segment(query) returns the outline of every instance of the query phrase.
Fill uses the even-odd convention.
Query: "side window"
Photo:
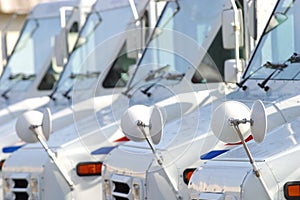
[[[79,32],[78,22],[74,22],[69,30],[67,38],[68,38],[68,48],[69,52],[67,53],[70,53],[73,49],[75,45]]]
[[[220,29],[217,34],[216,37],[211,45],[199,66],[198,65],[197,70],[193,76],[191,81],[194,83],[208,83],[219,82],[223,81],[224,75],[224,64],[225,60],[232,58],[234,58],[234,50],[228,49],[224,49],[222,43],[222,30]]]
[[[128,56],[128,52],[126,52],[126,42],[125,42],[118,55],[118,56],[113,63],[111,68],[103,83],[103,87],[105,88],[124,87],[125,87],[129,79],[128,72],[130,66],[136,63],[136,59],[132,58]]]
[[[38,90],[52,90],[56,83],[59,78],[59,76],[62,70],[62,68],[58,67],[53,60],[54,60],[53,58],[49,66],[49,67],[41,81],[38,87]]]
[[[57,66],[57,64],[55,58],[52,58],[52,60],[49,65],[48,70],[47,70],[38,87],[38,90],[52,90],[58,80],[61,72],[63,70],[62,67]],[[74,22],[69,30],[67,37],[68,49],[71,52],[75,44],[76,40],[78,36],[79,29],[78,24],[77,22]]]

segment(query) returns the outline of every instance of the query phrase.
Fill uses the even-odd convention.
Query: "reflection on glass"
[[[252,74],[251,78],[256,79],[262,79],[264,80],[268,77],[273,73],[270,79],[277,80],[291,80],[300,78],[300,63],[289,60],[294,56],[300,53],[300,42],[299,37],[300,29],[299,25],[300,21],[300,16],[299,12],[300,6],[300,2],[291,0],[280,1],[280,2],[275,11],[273,16],[270,21],[268,27],[271,27],[263,36],[254,55],[246,72],[245,77]],[[285,65],[287,66],[279,70],[275,68],[269,66],[276,66]],[[274,18],[280,19],[280,23],[278,23],[274,26]],[[276,73],[273,72],[277,70]]]
[[[40,71],[44,66],[47,61],[52,58],[52,51],[54,43],[54,36],[59,34],[60,28],[60,18],[44,18],[42,19],[29,19],[26,23],[19,39],[14,50],[2,75],[0,81],[0,90],[5,91],[10,88],[10,91],[16,90],[19,91],[26,91],[26,88],[29,86],[33,79],[21,78],[15,75],[22,74],[24,75],[24,77],[28,76],[37,75],[41,73]]]
[[[161,71],[156,76],[171,74],[184,75],[192,67],[196,68],[199,66],[192,66],[189,62],[188,58],[184,58],[176,53],[181,51],[183,48],[190,56],[190,58],[194,59],[198,56],[197,53],[186,44],[186,37],[196,42],[201,48],[210,36],[213,27],[217,25],[221,15],[224,1],[211,1],[207,0],[201,1],[187,0],[183,3],[179,3],[180,8],[178,11],[178,6],[176,2],[172,1],[168,3],[149,44],[148,50],[146,49],[135,75],[134,79],[131,81],[129,89],[141,85],[145,84],[147,75],[153,71],[165,66],[171,66],[167,69]],[[162,78],[159,83],[166,85],[170,85],[176,83],[181,80],[175,79],[170,79]],[[178,38],[179,34],[181,34],[182,38]],[[215,67],[215,63],[211,64]]]
[[[77,90],[83,90],[92,89],[97,83],[98,76],[89,76],[89,74],[101,74],[106,68],[106,67],[111,65],[112,59],[109,55],[114,55],[116,50],[118,49],[120,40],[116,39],[115,40],[111,39],[114,35],[119,34],[124,31],[132,15],[130,7],[123,7],[121,8],[102,11],[101,14],[94,12],[89,15],[86,23],[80,33],[80,35],[76,45],[76,48],[71,55],[65,69],[57,88],[57,93],[64,93],[74,86],[75,82]],[[80,74],[85,74],[87,76],[71,76]],[[118,17],[122,15],[122,20]]]

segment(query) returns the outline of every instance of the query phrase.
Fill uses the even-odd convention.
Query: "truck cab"
[[[289,32],[289,44],[294,44],[295,33],[287,30],[287,25],[298,24],[294,21],[295,17],[283,17],[284,9],[278,13],[279,22],[269,16],[271,20],[275,20],[275,25],[270,25],[264,30],[264,34],[258,45],[242,79],[237,82],[238,87],[233,91],[226,93],[215,101],[199,106],[192,112],[179,114],[180,118],[171,119],[179,109],[174,106],[162,107],[163,101],[156,102],[155,106],[162,110],[163,128],[154,126],[150,123],[142,123],[146,117],[143,111],[132,113],[132,118],[137,120],[132,122],[132,133],[122,129],[132,140],[121,145],[108,152],[104,159],[102,172],[103,180],[103,199],[110,199],[202,199],[216,199],[239,198],[240,192],[244,192],[240,187],[240,182],[234,183],[236,187],[231,187],[231,178],[227,175],[228,171],[232,172],[232,177],[239,176],[236,171],[246,175],[251,167],[249,163],[248,169],[244,170],[244,163],[239,164],[232,171],[228,170],[228,164],[224,165],[227,158],[224,153],[224,161],[217,166],[224,169],[224,173],[215,173],[214,162],[207,161],[225,152],[231,152],[229,149],[239,146],[240,142],[222,142],[213,134],[209,123],[214,110],[226,100],[243,102],[249,110],[253,102],[258,99],[264,102],[268,124],[268,131],[274,130],[284,124],[295,120],[299,115],[299,97],[297,80],[292,77],[297,77],[298,56],[297,51],[278,48],[279,46],[286,47],[286,40],[275,40],[285,31]],[[210,176],[203,175],[188,184],[190,174],[200,165],[199,174],[203,170],[206,162],[213,165],[208,172]],[[151,137],[142,135],[140,129],[144,129],[146,133],[152,128],[162,130],[161,139],[151,143]],[[211,196],[201,196],[196,191],[196,196],[191,197],[189,188],[209,193],[218,193]],[[200,75],[187,80],[195,80],[207,81],[206,87],[212,79],[200,77],[202,70],[199,70]],[[181,2],[180,11],[184,11],[184,6],[192,7],[189,1]],[[210,8],[200,7],[211,14],[216,13],[212,11],[212,4],[208,4]],[[201,64],[196,66],[207,66],[209,62],[203,56]],[[158,99],[164,94],[157,91],[150,92],[150,96],[158,95]],[[164,82],[161,87],[167,86],[172,92],[175,86]],[[144,100],[134,101],[148,106],[154,105]],[[185,101],[181,101],[181,111],[188,107]],[[160,61],[165,61],[168,54],[164,51],[159,52],[164,55]],[[275,55],[281,50],[285,51],[278,59]],[[283,8],[289,8],[290,2],[285,1]],[[210,183],[209,188],[203,181],[203,177]],[[249,194],[257,193],[256,186]],[[181,67],[186,65],[178,59]],[[214,122],[222,127],[221,121]],[[177,38],[177,41],[184,41],[184,44],[189,44],[185,41]],[[272,40],[279,41],[273,46]],[[228,185],[222,185],[224,181],[228,181]],[[137,138],[136,132],[140,132],[140,137]],[[206,76],[212,78],[207,70]],[[236,191],[235,197],[229,196]],[[193,48],[185,48],[185,51],[191,50]],[[177,42],[170,43],[175,47]],[[206,12],[200,12],[207,17]],[[206,17],[204,22],[210,22]],[[239,182],[245,179],[239,177]],[[158,54],[152,53],[153,58]],[[203,93],[199,94],[198,101]],[[214,36],[211,32],[207,35]],[[283,23],[284,19],[290,19]],[[211,21],[209,25],[215,25]],[[144,56],[148,54],[146,49]],[[237,157],[233,157],[233,163]],[[224,191],[229,190],[228,195]],[[144,97],[141,93],[139,98]],[[293,13],[292,8],[288,10]],[[177,26],[174,19],[174,26]],[[236,170],[241,166],[240,171]],[[261,47],[265,51],[260,51]],[[270,52],[270,48],[275,50]],[[185,77],[189,77],[187,72]],[[130,121],[125,119],[125,123]],[[253,139],[249,137],[247,141]],[[218,183],[224,187],[219,187]],[[148,91],[155,88],[151,87]],[[176,66],[174,63],[171,67]]]
[[[299,165],[299,160],[296,158],[299,152],[299,133],[298,129],[299,117],[293,119],[295,120],[288,121],[272,131],[267,131],[259,141],[254,140],[247,143],[247,147],[239,146],[200,165],[193,174],[188,184],[189,189],[190,199],[275,199],[299,199],[299,175],[297,170]],[[299,68],[299,41],[297,37],[299,30],[298,15],[299,2],[282,0],[278,2],[270,18],[263,35],[255,51],[247,69],[243,77],[246,82],[242,84],[248,87],[256,87],[265,91],[270,94],[278,93],[277,101],[292,93],[298,94]],[[289,115],[297,115],[299,112],[299,105],[297,101],[289,101],[289,108],[279,108],[277,112],[281,113],[289,110]],[[270,66],[276,63],[275,69],[262,67],[261,66]],[[266,125],[269,126],[270,119]],[[261,95],[256,98],[261,99]],[[295,100],[299,98],[295,95]],[[256,133],[252,133],[253,137]]]
[[[3,124],[13,119],[21,113],[27,110],[34,109],[46,104],[49,102],[49,98],[43,96],[51,94],[63,69],[59,64],[55,58],[55,54],[62,54],[66,55],[71,51],[79,31],[83,24],[86,16],[86,12],[91,8],[92,2],[87,0],[84,4],[79,1],[54,1],[56,2],[41,3],[34,7],[34,8],[27,18],[18,40],[10,56],[8,57],[6,65],[0,79],[1,106],[0,115],[0,122]],[[59,44],[55,43],[55,38],[61,37],[65,42]],[[62,53],[62,49],[67,50]]]
[[[155,7],[157,3],[150,5],[149,1],[134,1],[136,8],[132,7],[127,0],[109,1],[98,0],[95,4],[87,19],[86,23],[80,32],[73,51],[63,71],[57,86],[49,96],[51,100],[48,104],[48,109],[53,113],[52,118],[53,127],[51,136],[48,145],[52,150],[57,152],[62,150],[68,154],[60,154],[59,160],[64,162],[63,166],[71,175],[73,180],[76,184],[71,192],[62,175],[53,176],[52,171],[58,170],[47,155],[41,145],[37,144],[29,144],[14,152],[9,152],[10,148],[5,148],[7,155],[12,153],[6,162],[2,173],[8,173],[10,177],[18,176],[19,172],[13,170],[13,175],[11,170],[14,164],[28,166],[25,168],[21,167],[24,173],[28,173],[28,177],[24,177],[28,182],[31,178],[38,181],[38,191],[34,192],[20,188],[16,189],[9,191],[4,188],[4,198],[22,198],[23,196],[50,199],[56,198],[61,199],[67,199],[71,196],[78,194],[77,198],[86,198],[86,194],[93,194],[98,191],[99,185],[90,184],[90,181],[98,183],[100,178],[80,177],[74,175],[73,166],[75,160],[90,159],[90,154],[86,155],[84,146],[68,148],[70,142],[77,141],[86,134],[97,129],[98,121],[95,121],[95,114],[106,113],[110,102],[114,99],[114,95],[118,95],[122,97],[119,102],[123,101],[128,102],[128,97],[119,94],[127,87],[128,78],[132,75],[127,73],[129,69],[133,71],[141,51],[147,40],[147,36],[151,30],[144,27],[151,25],[159,13],[159,9],[151,11],[151,6]],[[103,124],[108,124],[111,119],[103,117],[108,120],[98,120]],[[37,162],[27,162],[26,159],[31,159],[33,154]],[[131,46],[127,45],[129,40],[137,43],[137,45],[131,44]],[[70,155],[75,149],[81,153]],[[16,134],[14,130],[10,137],[16,138]],[[133,14],[133,10],[138,12],[137,19]],[[44,170],[34,172],[31,170],[40,169]],[[39,110],[43,111],[46,107],[40,107]],[[24,153],[28,156],[19,156]],[[83,130],[83,125],[88,128]],[[21,158],[25,158],[21,160],[14,158]],[[86,189],[84,193],[82,187]],[[78,132],[77,127],[81,128]],[[23,190],[18,193],[19,189]],[[151,20],[147,18],[151,16]],[[41,166],[49,166],[44,168]],[[20,130],[24,132],[27,130]]]

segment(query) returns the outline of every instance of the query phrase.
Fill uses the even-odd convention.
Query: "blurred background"
[[[1,36],[0,45],[1,49],[0,50],[0,59],[1,63],[0,68],[0,72],[1,74],[3,64],[5,64],[6,60],[3,60],[3,55],[4,49],[2,48],[8,48],[6,50],[8,55],[10,54],[14,46],[27,15],[32,9],[35,5],[41,2],[46,2],[51,0],[0,0],[0,38]],[[7,43],[7,47],[2,46],[4,39]]]

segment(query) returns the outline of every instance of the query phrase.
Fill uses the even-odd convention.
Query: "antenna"
[[[220,140],[224,142],[234,142],[238,138],[242,143],[251,164],[254,172],[257,178],[258,178],[270,199],[272,199],[268,191],[265,183],[261,176],[261,175],[249,149],[244,139],[246,134],[249,129],[245,129],[245,124],[250,123],[252,134],[255,141],[259,143],[263,141],[264,137],[265,137],[267,124],[266,117],[265,108],[261,100],[256,100],[251,109],[251,113],[246,113],[246,108],[247,106],[241,103],[233,101],[229,101],[225,102],[216,108],[213,114],[212,118],[211,127],[213,132],[218,138]],[[232,131],[232,127],[235,132],[237,137],[233,136]],[[238,117],[243,115],[248,117],[250,114],[250,118]],[[224,122],[221,124],[223,125],[220,129],[220,122]],[[223,117],[222,121],[218,121],[222,117]]]
[[[54,163],[60,173],[67,183],[70,188],[71,192],[74,188],[74,184],[70,178],[61,166],[60,166],[55,154],[48,146],[46,142],[46,140],[48,140],[50,133],[52,129],[51,113],[49,108],[46,108],[43,115],[41,112],[37,111],[28,111],[26,112],[17,119],[16,126],[16,130],[19,137],[24,141],[28,143],[36,143],[38,140],[47,153],[50,158]]]
[[[126,110],[121,119],[121,126],[122,130],[126,136],[130,139],[134,141],[139,142],[146,140],[151,149],[153,154],[156,158],[157,162],[162,169],[166,175],[168,183],[170,184],[173,190],[176,195],[177,199],[181,199],[182,198],[175,184],[171,180],[169,173],[165,166],[161,157],[158,153],[154,145],[159,143],[161,139],[163,131],[162,132],[163,124],[163,117],[161,112],[158,107],[150,107],[143,105],[134,105]]]

